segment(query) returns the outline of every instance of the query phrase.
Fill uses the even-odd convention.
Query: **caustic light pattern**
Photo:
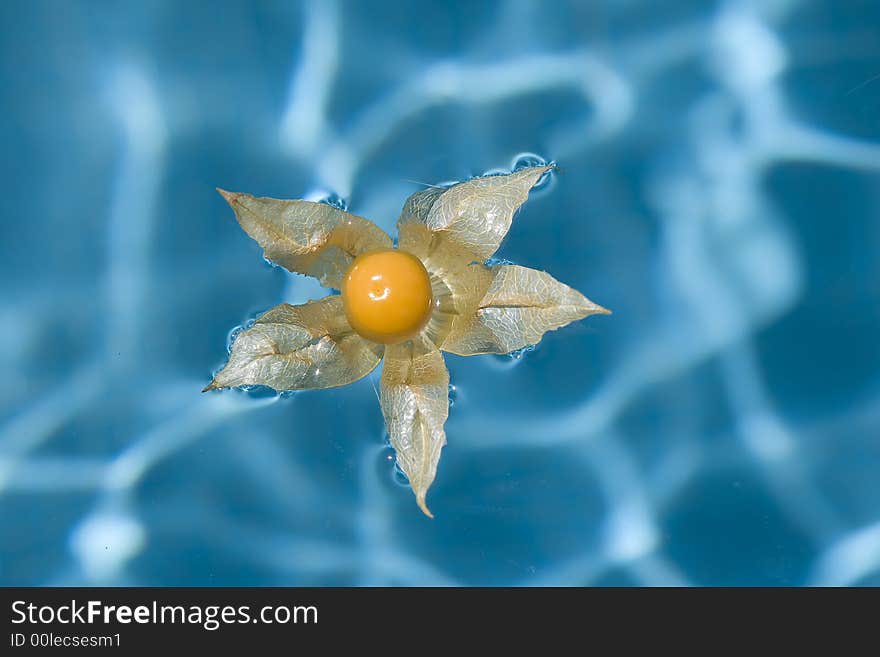
[[[380,387],[380,402],[390,440],[422,511],[432,517],[425,496],[435,478],[441,451],[446,442],[444,427],[449,411],[449,375],[440,351],[461,355],[505,354],[536,344],[546,332],[594,314],[610,312],[545,272],[511,264],[485,264],[498,248],[533,186],[553,169],[553,164],[526,167],[509,174],[483,176],[446,187],[434,186],[407,198],[398,221],[398,247],[394,250],[390,236],[368,220],[324,203],[256,197],[220,190],[243,228],[263,249],[266,257],[292,272],[316,277],[322,284],[342,292],[300,305],[281,304],[258,317],[253,325],[235,336],[227,364],[204,390],[261,384],[278,391],[330,388],[350,384],[371,373],[384,358]]]
[[[880,4],[873,0],[758,0],[676,1],[343,3],[336,0],[210,5],[156,0],[149,3],[1,2],[0,53],[13,65],[0,70],[3,218],[0,225],[0,586],[265,585],[880,585],[880,258]],[[316,279],[265,266],[213,187],[318,200],[335,194],[389,233],[415,181],[464,180],[493,168],[513,170],[522,150],[561,163],[546,188],[535,186],[496,256],[547,270],[616,313],[546,334],[535,351],[479,358],[444,357],[453,382],[447,444],[429,499],[438,520],[426,523],[396,473],[378,401],[379,370],[349,387],[279,395],[253,391],[199,394],[227,353],[220,346],[231,328],[285,300],[294,305],[326,295]]]

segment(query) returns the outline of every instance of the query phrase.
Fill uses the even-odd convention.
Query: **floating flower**
[[[268,311],[235,337],[227,364],[204,390],[259,384],[280,391],[329,388],[353,383],[370,373],[384,357],[379,399],[390,440],[422,511],[427,515],[426,494],[435,477],[441,451],[446,442],[444,427],[448,414],[449,377],[441,351],[459,355],[504,354],[538,343],[544,333],[593,314],[609,312],[544,272],[512,264],[483,264],[495,253],[530,190],[554,165],[528,167],[506,175],[483,176],[449,186],[428,188],[409,197],[398,220],[398,245],[371,221],[323,203],[257,197],[220,190],[244,230],[264,249],[265,257],[293,272],[311,276],[342,293],[300,305],[281,304]]]

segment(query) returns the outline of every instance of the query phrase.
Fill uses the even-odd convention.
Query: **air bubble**
[[[458,394],[458,388],[452,384],[448,384],[448,404],[449,408],[453,407],[457,400]]]

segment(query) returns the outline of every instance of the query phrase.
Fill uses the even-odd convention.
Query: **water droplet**
[[[519,154],[515,157],[510,168],[514,172],[526,168],[538,166],[544,166],[548,164],[553,165],[553,163],[548,161],[539,155],[532,153],[527,152]],[[545,188],[550,182],[553,169],[550,169],[536,182],[532,189],[534,191]]]
[[[518,361],[522,359],[526,354],[531,352],[535,350],[535,345],[530,345],[514,351],[506,355],[507,358],[514,361]]]
[[[226,343],[226,348],[228,353],[231,353],[232,346],[234,342],[237,337],[242,331],[246,329],[246,325],[240,325],[235,327],[228,333]]]
[[[532,352],[536,348],[535,345],[530,345],[509,353],[507,354],[496,355],[493,360],[494,363],[503,369],[508,369],[514,367],[520,363],[528,353]]]
[[[512,171],[517,171],[521,169],[537,166],[543,166],[547,164],[547,161],[539,155],[533,153],[525,152],[518,155],[513,159],[511,167]]]
[[[452,384],[449,384],[448,389],[449,408],[453,407],[457,400],[458,394],[458,390],[456,386]]]
[[[251,385],[247,386],[242,386],[236,389],[251,399],[270,399],[279,397],[279,393],[273,389],[262,385]]]
[[[402,487],[409,487],[410,483],[406,475],[399,466],[395,459],[394,466],[392,472],[392,476],[394,483]]]
[[[264,314],[265,310],[260,311],[252,314],[246,321],[232,329],[228,334],[226,344],[227,352],[231,353],[232,346],[236,338],[241,332],[250,328],[253,326],[256,320],[260,315]]]
[[[348,211],[348,201],[335,193],[330,193],[325,197],[321,198],[318,202],[326,204],[343,211]]]
[[[490,258],[484,263],[488,266],[505,265],[511,265],[516,264],[512,261],[504,258],[494,257],[494,256]]]

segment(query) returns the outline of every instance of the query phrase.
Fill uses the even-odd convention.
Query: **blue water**
[[[541,584],[735,585],[880,584],[880,6],[874,1],[605,2],[365,3],[181,3],[5,2],[0,5],[0,182],[3,192],[0,276],[0,584],[288,585]],[[394,468],[374,390],[377,375],[346,388],[293,395],[199,392],[223,360],[229,330],[280,301],[299,302],[324,294],[317,284],[265,264],[213,187],[281,197],[337,197],[390,232],[404,199],[420,186],[510,167],[523,152],[558,161],[559,171],[524,207],[497,257],[549,271],[615,312],[548,334],[538,347],[515,358],[447,358],[456,391],[439,475],[428,499],[437,519],[424,518]]]

